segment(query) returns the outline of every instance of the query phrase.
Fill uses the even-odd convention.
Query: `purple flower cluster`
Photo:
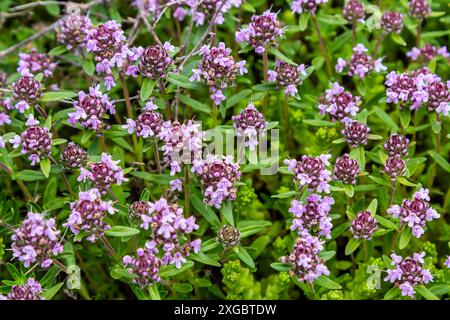
[[[61,160],[64,165],[65,166],[69,168],[79,168],[83,166],[87,160],[88,158],[88,153],[83,148],[76,144],[72,142],[68,142],[70,143],[64,149],[61,154]]]
[[[237,62],[231,54],[231,49],[227,48],[223,42],[220,42],[218,46],[210,48],[209,46],[204,45],[201,49],[199,53],[202,57],[197,69],[193,69],[193,74],[190,79],[190,81],[201,81],[202,78],[209,87],[211,94],[211,98],[217,106],[226,99],[222,91],[235,81],[237,75],[242,75],[248,71],[245,67],[246,61],[244,60]]]
[[[293,249],[290,255],[281,257],[280,262],[290,265],[290,274],[297,277],[300,282],[306,281],[312,283],[314,280],[322,275],[329,275],[330,273],[323,260],[318,254],[323,250],[323,242],[307,233],[303,233],[297,239]]]
[[[223,15],[227,12],[233,7],[240,7],[243,0],[205,0],[201,1],[193,0],[186,0],[185,3],[189,8],[184,8],[183,6],[179,6],[174,13],[174,17],[178,19],[179,21],[183,21],[186,15],[191,15],[193,20],[196,24],[198,26],[204,25],[205,21],[211,20],[216,13],[214,24],[221,24],[225,21]]]
[[[448,268],[450,268],[450,256],[447,256],[447,258],[444,262],[444,265]]]
[[[386,77],[385,84],[387,88],[386,93],[388,103],[400,104],[401,107],[405,106],[409,106],[411,110],[419,109],[423,104],[427,105],[429,111],[434,111],[439,114],[448,115],[450,111],[450,103],[449,84],[442,82],[441,78],[434,74],[430,73],[427,68],[408,73],[398,74],[394,71],[391,71]]]
[[[147,214],[150,208],[150,206],[148,202],[144,201],[137,201],[133,203],[132,203],[129,210],[129,215],[132,221],[133,220],[141,220],[141,216]]]
[[[263,115],[255,108],[253,104],[250,103],[240,114],[236,116],[232,116],[233,126],[236,130],[238,138],[239,137],[249,138],[245,143],[246,146],[249,146],[250,150],[254,150],[256,145],[258,145],[258,137],[265,135],[265,130],[268,124]]]
[[[48,128],[38,126],[39,122],[30,114],[26,123],[27,129],[23,131],[21,135],[16,135],[9,141],[13,146],[14,148],[18,148],[20,144],[22,145],[21,152],[30,156],[28,158],[31,162],[32,167],[43,159],[49,157],[51,152],[52,139],[52,135]]]
[[[24,266],[27,268],[33,263],[38,262],[42,268],[47,268],[53,264],[52,257],[62,253],[64,247],[59,243],[58,236],[60,231],[56,229],[55,219],[52,218],[45,220],[42,214],[29,212],[26,219],[24,220],[19,228],[15,229],[11,238],[12,242],[11,246],[13,253],[13,257],[23,262]]]
[[[328,160],[331,158],[331,154],[323,154],[317,157],[312,157],[303,155],[300,160],[292,159],[287,159],[283,162],[288,166],[288,170],[294,174],[293,179],[294,183],[298,183],[300,188],[307,185],[310,190],[316,189],[319,192],[330,193],[330,187],[329,182],[331,179],[331,171],[327,168],[330,164]]]
[[[412,229],[412,233],[416,238],[420,238],[424,232],[424,228],[427,221],[431,221],[440,217],[436,210],[430,207],[429,201],[430,201],[428,189],[422,188],[414,194],[412,200],[404,199],[401,206],[397,205],[394,205],[387,209],[387,213],[391,214],[395,218],[400,218],[400,224],[402,225],[406,224]]]
[[[364,123],[354,120],[348,119],[344,124],[344,128],[342,132],[346,139],[348,144],[355,148],[361,145],[363,146],[367,144],[368,136],[370,132],[370,128]]]
[[[291,206],[288,211],[294,215],[290,229],[293,231],[297,230],[299,235],[305,231],[311,234],[317,234],[317,236],[323,236],[330,240],[331,236],[331,230],[333,226],[329,214],[331,207],[334,203],[334,198],[326,196],[322,197],[316,194],[310,194],[304,202],[293,199],[291,203]]]
[[[413,61],[420,61],[425,62],[425,63],[430,61],[434,58],[438,56],[442,56],[444,58],[449,58],[450,56],[450,55],[446,46],[445,46],[438,48],[428,43],[421,48],[414,47],[409,51],[405,54]]]
[[[80,168],[80,174],[78,178],[79,182],[83,181],[84,182],[87,180],[92,182],[95,186],[102,194],[106,194],[112,184],[116,184],[120,185],[124,182],[128,181],[128,179],[124,177],[123,171],[121,167],[117,165],[121,160],[114,161],[111,156],[105,153],[102,153],[100,162],[88,162],[85,167]]]
[[[57,34],[57,41],[67,46],[67,50],[76,50],[79,48],[84,48],[86,45],[86,41],[85,37],[88,31],[92,29],[92,23],[89,17],[74,13],[65,16],[59,20],[59,24]]]
[[[232,156],[220,156],[208,155],[205,160],[201,159],[195,159],[192,168],[192,172],[193,172],[200,176],[203,188],[204,198],[204,202],[210,206],[214,206],[219,209],[224,200],[234,200],[236,197],[237,188],[232,184],[240,180],[241,174],[239,165],[232,161]]]
[[[353,48],[353,52],[354,52],[349,61],[344,60],[343,58],[339,58],[335,67],[336,71],[340,73],[343,72],[344,68],[347,68],[347,74],[352,77],[357,75],[360,78],[364,78],[370,71],[374,71],[379,73],[388,69],[382,63],[382,58],[373,61],[371,56],[366,53],[368,50],[363,44],[359,43],[358,45]]]
[[[372,216],[370,211],[362,211],[357,214],[355,218],[351,223],[350,227],[350,231],[353,235],[355,239],[359,239],[370,240],[372,235],[378,228],[376,219]]]
[[[283,30],[277,18],[277,14],[266,10],[262,15],[253,15],[251,23],[236,32],[236,41],[241,43],[246,42],[250,44],[254,48],[256,53],[261,54],[271,47],[277,47],[277,39],[283,35]]]
[[[143,111],[136,120],[127,119],[127,124],[122,126],[123,128],[127,130],[129,134],[136,132],[137,136],[140,137],[147,138],[151,137],[152,138],[157,136],[161,132],[161,128],[163,124],[163,118],[160,113],[155,111],[158,107],[150,100],[143,109]]]
[[[356,0],[348,0],[344,5],[342,13],[344,18],[351,23],[355,24],[357,22],[364,22],[365,14],[365,10],[364,6],[360,1]]]
[[[132,5],[146,16],[148,16],[151,14],[159,13],[160,11],[160,0],[132,0]],[[182,2],[185,0],[181,0],[177,2]]]
[[[421,20],[425,18],[431,11],[430,5],[429,5],[427,0],[411,0],[410,3],[410,12],[411,16],[417,18]]]
[[[181,166],[183,163],[190,164],[196,159],[200,158],[202,153],[202,140],[206,132],[200,130],[200,124],[196,123],[192,120],[190,120],[186,123],[181,124],[176,121],[173,122],[167,121],[162,124],[161,129],[157,136],[158,138],[162,140],[164,144],[161,149],[164,157],[163,159],[164,163],[170,165],[170,175],[174,175],[179,172],[181,172]]]
[[[268,70],[268,80],[272,82],[276,82],[278,86],[285,89],[285,93],[291,96],[295,96],[298,93],[297,86],[301,85],[302,81],[301,76],[305,76],[307,75],[304,63],[298,66],[295,66],[279,60],[277,60],[276,63],[275,70]]]
[[[88,29],[86,32],[86,51],[94,53],[94,58],[97,63],[96,66],[96,70],[99,75],[104,75],[104,82],[107,90],[109,90],[116,85],[112,70],[116,65],[119,69],[125,70],[125,74],[128,75],[136,76],[137,67],[129,64],[137,60],[142,52],[143,48],[134,48],[130,49],[123,31],[120,24],[114,20],[110,20],[94,28]]]
[[[291,4],[291,10],[295,13],[309,12],[315,14],[319,6],[328,2],[328,0],[293,0]]]
[[[132,282],[142,287],[150,286],[154,283],[160,281],[159,270],[163,263],[161,259],[157,257],[158,250],[154,247],[152,243],[147,242],[144,249],[142,248],[137,249],[136,257],[132,257],[128,255],[123,257],[123,262],[124,266],[128,268],[129,273],[134,275]]]
[[[41,286],[34,278],[29,278],[25,284],[19,285],[13,285],[10,292],[5,296],[0,294],[0,300],[43,300],[42,295],[43,291]]]
[[[55,68],[56,68],[56,63],[52,62],[52,61],[48,54],[44,53],[38,53],[34,47],[29,53],[19,53],[19,62],[17,70],[20,74],[25,70],[27,70],[34,74],[42,73],[44,77],[51,77]]]
[[[386,161],[384,169],[384,171],[387,175],[391,177],[392,181],[396,182],[395,181],[398,176],[402,176],[405,174],[406,168],[406,164],[404,160],[397,157],[389,157]]]
[[[356,185],[356,179],[360,171],[358,163],[356,160],[350,158],[349,154],[344,154],[342,157],[338,157],[335,164],[333,172],[333,177],[334,179],[343,181],[346,184],[351,184]]]
[[[157,45],[152,45],[145,48],[142,52],[139,58],[138,63],[138,67],[139,71],[143,76],[157,80],[166,76],[169,67],[174,61],[169,57],[169,52],[173,50],[173,46],[169,42],[165,42],[163,46]]]
[[[78,94],[78,101],[74,102],[75,112],[68,114],[68,122],[73,125],[79,123],[84,127],[99,132],[107,126],[102,119],[108,114],[111,115],[115,114],[115,109],[113,104],[109,99],[107,94],[103,94],[99,89],[99,84],[95,87],[90,87],[88,93],[81,91]]]
[[[401,13],[394,11],[385,11],[382,16],[381,21],[381,26],[385,33],[395,33],[400,34],[403,28],[403,16]]]
[[[423,268],[425,253],[414,253],[412,258],[408,256],[409,257],[404,258],[392,252],[391,257],[392,261],[391,264],[395,268],[387,270],[388,275],[384,280],[392,283],[401,290],[402,296],[407,296],[414,297],[415,293],[414,287],[418,285],[426,284],[433,281],[433,277],[429,270]]]
[[[15,108],[21,113],[23,113],[30,108],[30,104],[31,106],[35,105],[42,94],[42,89],[40,84],[29,71],[28,69],[22,70],[20,78],[13,83],[12,86],[13,92],[12,97],[15,102]]]
[[[351,93],[347,91],[341,86],[335,81],[331,89],[327,89],[324,96],[319,99],[319,103],[318,107],[321,115],[326,113],[330,115],[333,121],[341,120],[341,122],[345,122],[347,118],[355,116],[359,110],[359,106],[361,103],[361,99],[359,96],[355,96]]]
[[[67,221],[63,226],[69,228],[75,236],[81,232],[87,236],[86,239],[91,242],[95,242],[98,238],[103,235],[106,230],[110,229],[110,226],[105,222],[103,220],[107,213],[113,214],[117,211],[112,205],[112,201],[102,201],[100,191],[95,188],[84,192],[79,192],[79,200],[71,203],[70,202],[71,212]]]
[[[186,262],[191,250],[198,254],[200,248],[201,240],[187,241],[182,244],[180,241],[183,235],[187,235],[198,229],[199,227],[194,216],[190,216],[186,219],[183,215],[183,209],[176,204],[169,204],[164,197],[153,203],[148,201],[148,209],[147,213],[141,215],[142,222],[140,226],[146,230],[152,229],[151,241],[147,244],[156,249],[161,248],[164,253],[162,260],[164,264],[174,264],[177,269],[181,268],[181,265]]]
[[[408,149],[410,140],[404,136],[401,135],[394,132],[384,144],[384,148],[390,157],[395,157],[399,158],[408,156]]]

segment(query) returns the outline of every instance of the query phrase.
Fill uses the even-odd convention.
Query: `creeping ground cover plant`
[[[269,300],[449,300],[450,294],[450,109],[449,72],[450,8],[447,0],[351,0],[339,1],[317,0],[86,0],[80,3],[60,1],[9,1],[0,1],[0,300],[200,299]]]

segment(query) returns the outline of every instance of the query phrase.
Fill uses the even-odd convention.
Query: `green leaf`
[[[332,229],[332,234],[331,232],[332,239],[336,239],[338,237],[343,233],[346,231],[350,224],[349,222],[346,222]]]
[[[201,88],[201,87],[198,83],[192,82],[189,79],[189,78],[183,75],[179,74],[169,73],[167,80],[171,83],[183,88],[195,90]]]
[[[56,284],[56,285],[49,289],[44,291],[44,292],[42,295],[42,297],[46,300],[51,300],[59,291],[63,286],[65,284],[63,282]]]
[[[189,257],[193,260],[200,262],[204,264],[219,267],[221,267],[221,263],[214,258],[211,255],[207,255],[201,252],[200,252],[196,254],[192,253]]]
[[[411,182],[404,177],[402,176],[398,176],[397,179],[397,181],[401,184],[406,186],[413,187],[417,186],[417,184]]]
[[[323,127],[321,126],[335,127],[336,125],[336,123],[334,122],[324,120],[310,119],[304,119],[303,122],[312,126],[316,126]]]
[[[400,121],[403,128],[408,128],[411,120],[411,112],[409,109],[405,108],[402,110],[400,110],[400,115],[399,113],[400,119]]]
[[[401,250],[407,247],[411,239],[412,235],[412,229],[409,227],[405,225],[405,226],[401,232],[399,240],[399,249],[401,249]]]
[[[367,209],[369,211],[370,211],[372,216],[375,216],[376,214],[378,204],[378,200],[377,199],[373,199],[369,205]]]
[[[225,201],[222,205],[221,209],[221,213],[222,213],[225,219],[230,225],[234,226],[233,209],[232,202],[230,201]]]
[[[442,127],[441,122],[436,120],[432,120],[431,123],[431,127],[434,134],[439,134],[441,131]]]
[[[383,217],[379,215],[375,215],[375,219],[376,219],[378,223],[385,227],[389,229],[396,230],[398,230],[398,226],[394,223],[388,219]]]
[[[270,266],[274,269],[281,272],[288,272],[290,270],[290,266],[289,264],[285,264],[277,262],[275,263],[271,263]]]
[[[242,261],[251,268],[255,268],[255,265],[253,260],[246,250],[240,245],[238,245],[235,249],[236,254],[239,258]]]
[[[162,278],[172,277],[176,275],[180,274],[193,267],[194,266],[194,262],[192,261],[188,261],[182,265],[180,269],[178,269],[174,266],[176,265],[169,265],[161,268],[159,274]]]
[[[134,171],[129,174],[138,178],[158,184],[169,185],[171,180],[172,181],[176,178],[167,174],[153,174],[148,172],[138,171]]]
[[[351,198],[354,196],[354,190],[353,185],[349,184],[344,184],[344,190],[346,195]]]
[[[129,227],[123,226],[114,226],[110,229],[106,231],[106,235],[113,237],[126,237],[136,235],[140,233],[141,232],[137,229]]]
[[[434,151],[428,151],[428,154],[438,163],[441,168],[450,173],[450,163],[443,157],[439,154]]]
[[[83,145],[87,143],[90,139],[93,133],[93,132],[89,130],[85,130],[84,129],[83,134],[81,138],[81,144],[83,144]]]
[[[323,14],[319,16],[317,16],[317,20],[327,25],[345,25],[349,22],[341,16],[339,15],[331,15]]]
[[[153,283],[148,289],[149,295],[150,293],[150,298],[153,300],[161,300],[160,294],[156,283]],[[175,285],[174,286],[175,288]]]
[[[76,92],[68,91],[57,91],[55,92],[47,92],[42,95],[41,100],[41,101],[45,103],[46,102],[60,101],[76,97],[77,95],[77,93]]]
[[[95,65],[93,61],[89,59],[86,59],[82,61],[82,67],[85,72],[90,76],[93,76],[94,74],[95,69]]]
[[[377,115],[384,123],[385,124],[396,131],[399,131],[400,129],[393,119],[384,111],[381,109],[377,107],[375,107],[374,110]]]
[[[244,89],[246,90],[242,90],[228,98],[227,97],[226,104],[226,109],[233,107],[235,105],[241,101],[242,101],[253,92],[252,91],[251,89]]]
[[[288,191],[280,194],[272,195],[271,198],[278,198],[280,199],[289,198],[294,196],[298,193],[295,191]]]
[[[416,292],[420,295],[427,300],[441,300],[427,288],[423,285],[419,285],[415,287]]]
[[[244,238],[259,232],[260,231],[264,228],[272,225],[273,224],[269,221],[257,220],[243,220],[245,221],[240,221],[237,226],[238,230],[239,228],[241,238]]]
[[[141,101],[147,101],[152,94],[153,90],[155,86],[156,82],[154,79],[146,78],[143,81],[140,91],[140,97]]]
[[[193,286],[191,284],[185,283],[177,283],[172,286],[172,288],[175,292],[182,293],[188,293],[192,291],[193,290]]]
[[[60,270],[56,265],[53,265],[45,274],[39,281],[42,287],[45,288],[49,287],[52,284]]]
[[[353,253],[361,244],[363,242],[359,239],[351,238],[347,244],[345,248],[345,255],[349,255]]]
[[[299,22],[300,31],[303,31],[307,29],[308,23],[308,22],[310,15],[308,12],[304,12],[300,15]]]
[[[61,45],[55,47],[48,52],[48,55],[52,57],[63,54],[64,53],[68,51],[66,47],[67,46]]]
[[[318,254],[319,256],[320,257],[325,261],[331,260],[335,255],[336,253],[336,251],[323,251]]]
[[[350,158],[355,159],[358,163],[360,170],[364,171],[366,163],[364,147],[362,146],[358,146],[358,147],[351,150],[350,154]]]
[[[399,288],[395,287],[392,287],[386,294],[385,293],[384,300],[392,300],[397,297],[400,293],[401,292]]]
[[[314,284],[318,285],[325,288],[333,290],[338,290],[342,288],[341,285],[340,285],[327,277],[328,276],[321,275],[321,276],[317,278],[314,280]]]
[[[208,206],[202,202],[202,201],[197,194],[191,194],[191,195],[190,199],[193,206],[211,225],[216,227],[219,228],[221,224],[215,212]]]
[[[189,106],[193,109],[197,111],[203,112],[209,114],[211,113],[210,107],[209,106],[202,103],[187,96],[183,95],[179,95],[179,98],[181,102]]]
[[[9,263],[7,263],[6,266],[9,273],[12,278],[17,281],[23,281],[23,283],[26,279],[26,278],[13,264]]]
[[[394,33],[391,33],[391,39],[396,43],[402,46],[406,46],[407,44],[403,38],[398,34]]]
[[[42,172],[46,178],[48,178],[50,173],[51,167],[50,159],[49,158],[45,158],[40,161],[40,167]]]
[[[45,177],[40,171],[28,170],[23,170],[15,175],[14,178],[18,180],[31,182],[34,181],[44,180],[46,178]]]
[[[293,61],[280,52],[278,49],[273,48],[272,50],[271,48],[271,53],[277,58],[282,61],[287,63],[291,65],[297,66],[297,64]]]
[[[57,139],[53,139],[52,142],[52,146],[60,145],[66,143],[67,141],[66,139],[58,138]]]

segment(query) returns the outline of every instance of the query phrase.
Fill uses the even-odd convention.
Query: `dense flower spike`
[[[141,74],[146,77],[158,80],[165,77],[167,73],[169,67],[173,62],[169,56],[169,52],[173,50],[173,46],[169,45],[171,44],[167,42],[162,46],[158,45],[152,45],[145,48],[139,58],[139,63],[138,67]]]
[[[19,64],[17,70],[20,73],[25,70],[29,70],[32,73],[36,75],[39,73],[42,73],[44,77],[51,77],[56,66],[56,63],[52,62],[52,61],[48,54],[44,53],[38,53],[34,47],[29,53],[19,53]]]
[[[290,229],[293,231],[297,230],[300,236],[305,231],[311,234],[317,234],[317,236],[323,236],[330,240],[331,236],[331,231],[332,227],[331,218],[329,214],[331,207],[334,203],[334,199],[331,197],[322,197],[316,194],[310,194],[304,202],[296,200],[292,200],[289,212],[293,214],[294,218]]]
[[[390,157],[398,157],[396,158],[404,157],[408,156],[408,149],[410,140],[407,138],[399,134],[395,133],[394,132],[384,144],[384,148]]]
[[[28,158],[31,162],[32,167],[43,159],[49,157],[51,152],[52,139],[52,135],[48,128],[38,126],[39,123],[40,122],[34,119],[33,115],[29,115],[28,119],[26,123],[28,127],[21,135],[15,135],[10,141],[14,148],[18,148],[21,143],[22,147],[21,150],[22,154],[29,154]]]
[[[352,49],[354,53],[349,61],[347,61],[342,58],[338,58],[337,63],[335,67],[336,71],[340,73],[343,72],[344,68],[347,68],[347,72],[350,77],[359,76],[359,78],[363,78],[371,71],[379,73],[388,69],[382,63],[382,58],[373,61],[372,57],[366,53],[369,50],[362,44],[360,43]]]
[[[79,192],[79,200],[75,201],[70,204],[71,209],[71,213],[67,221],[63,226],[65,227],[69,227],[73,234],[77,235],[81,232],[88,237],[85,239],[91,242],[95,242],[98,238],[103,235],[105,231],[111,228],[107,223],[103,221],[107,213],[113,214],[117,211],[112,205],[112,201],[102,201],[100,191],[95,188],[84,192]]]
[[[87,180],[92,182],[99,190],[102,194],[106,194],[110,188],[112,184],[116,184],[120,185],[124,182],[129,181],[124,176],[123,172],[120,166],[118,166],[119,160],[113,161],[111,156],[105,153],[102,153],[100,162],[88,162],[85,167],[80,168],[80,174],[77,181],[81,181],[85,182]]]
[[[98,85],[95,87],[90,87],[88,93],[81,91],[78,94],[78,101],[74,102],[75,112],[68,114],[68,122],[73,125],[79,123],[86,128],[97,131],[99,134],[102,129],[109,127],[104,122],[104,118],[107,114],[111,115],[115,114],[115,109],[113,104],[109,99],[107,95],[102,93]]]
[[[145,215],[149,213],[150,207],[149,203],[144,201],[137,201],[133,203],[132,203],[129,210],[129,217],[133,220],[141,220],[142,215]]]
[[[300,282],[306,281],[312,283],[317,278],[322,275],[329,275],[330,273],[323,260],[318,255],[323,248],[323,242],[307,233],[303,233],[297,239],[293,249],[290,255],[281,257],[279,261],[290,265],[290,274],[297,277]]]
[[[230,225],[223,225],[219,231],[217,237],[218,241],[225,247],[223,248],[228,248],[233,247],[239,244],[240,240],[240,231],[236,228]]]
[[[80,48],[84,48],[86,45],[86,41],[85,37],[89,30],[92,29],[92,23],[88,16],[84,16],[76,13],[72,13],[62,17],[59,21],[57,36],[57,41],[67,46],[67,50],[76,50]]]
[[[413,61],[419,61],[427,63],[437,56],[440,56],[444,58],[449,58],[450,56],[446,46],[445,46],[438,48],[428,43],[421,48],[414,47],[409,51],[405,54]]]
[[[239,165],[232,161],[232,156],[220,156],[208,155],[205,160],[194,160],[192,171],[200,176],[202,182],[204,197],[204,201],[206,204],[220,208],[224,200],[235,200],[237,190],[234,183],[240,180],[241,174]]]
[[[364,6],[360,1],[356,0],[348,0],[344,5],[342,14],[345,19],[351,23],[355,24],[357,22],[363,22],[365,17],[365,10]]]
[[[192,249],[195,253],[199,253],[201,240],[187,241],[181,242],[182,235],[186,235],[191,233],[199,228],[193,215],[186,218],[183,215],[183,209],[176,204],[169,204],[165,198],[162,198],[153,203],[149,202],[149,208],[147,213],[141,215],[141,227],[146,230],[151,229],[152,233],[151,240],[148,244],[155,248],[161,247],[164,254],[162,259],[165,264],[174,264],[176,268],[180,268],[182,264],[186,262],[186,258],[190,255]]]
[[[137,136],[145,138],[154,137],[161,133],[161,129],[163,124],[163,118],[161,114],[154,110],[157,110],[157,106],[150,100],[143,109],[143,112],[138,116],[137,120],[127,119],[127,124],[122,126],[126,131],[127,129],[130,134],[136,131]]]
[[[190,120],[186,123],[181,124],[176,121],[173,122],[167,121],[162,124],[161,129],[157,136],[158,138],[162,140],[164,144],[161,149],[164,155],[164,163],[170,165],[170,175],[174,175],[181,171],[182,164],[190,164],[201,157],[202,153],[202,140],[206,132],[200,130],[202,125]]]
[[[207,21],[212,19],[215,16],[214,24],[221,24],[224,22],[224,18],[223,14],[227,12],[233,7],[238,7],[242,4],[242,0],[205,0],[201,1],[191,0],[184,1],[187,6],[187,8],[180,6],[176,9],[174,13],[174,17],[182,22],[187,14],[191,15],[193,20],[197,26],[204,25]]]
[[[295,13],[309,12],[315,14],[319,6],[328,2],[328,0],[293,0],[291,4],[291,10]]]
[[[268,80],[272,82],[276,82],[278,86],[285,89],[285,93],[291,96],[295,96],[298,92],[297,87],[302,83],[301,76],[305,76],[307,75],[304,63],[298,66],[295,66],[279,60],[276,61],[276,66],[274,71],[270,70],[268,72]]]
[[[36,280],[32,278],[28,278],[27,283],[20,285],[13,285],[10,292],[5,296],[0,294],[0,300],[43,300],[42,296],[43,292],[41,285]]]
[[[450,113],[450,92],[449,90],[450,82],[443,82],[436,79],[438,81],[434,81],[428,84],[426,88],[428,99],[427,103],[428,111],[433,111],[439,114],[442,114],[447,117]]]
[[[433,281],[433,277],[428,269],[423,268],[425,253],[414,253],[412,258],[408,256],[409,257],[404,258],[392,252],[391,257],[392,261],[391,264],[395,268],[387,270],[388,275],[384,280],[392,283],[401,290],[403,296],[407,296],[414,297],[415,293],[415,288],[417,285],[426,284]]]
[[[315,189],[320,192],[330,193],[330,187],[329,182],[331,179],[331,171],[327,168],[330,164],[328,160],[331,158],[331,154],[323,154],[318,157],[311,157],[303,155],[300,160],[291,159],[293,160],[286,159],[284,162],[288,166],[288,170],[294,173],[293,182],[298,183],[300,188],[306,185],[311,190]]]
[[[356,179],[360,171],[358,163],[356,160],[350,158],[349,154],[345,154],[341,157],[338,157],[335,164],[333,172],[333,178],[342,181],[347,184],[351,184],[356,185]]]
[[[29,71],[28,69],[22,70],[20,78],[12,84],[13,93],[12,97],[15,103],[15,108],[19,110],[20,113],[23,113],[31,107],[35,105],[42,94],[40,84]]]
[[[354,120],[349,120],[345,122],[345,126],[342,132],[346,139],[349,144],[354,147],[361,145],[363,146],[367,144],[368,137],[370,129],[367,125],[361,122]]]
[[[266,10],[262,15],[253,15],[251,23],[240,30],[236,33],[236,40],[241,43],[246,42],[250,44],[254,48],[256,53],[261,54],[272,47],[277,47],[277,39],[283,35],[283,30],[277,18],[277,14]]]
[[[440,217],[436,210],[430,207],[429,201],[430,201],[428,189],[422,188],[414,194],[412,200],[404,199],[401,206],[397,205],[392,206],[386,211],[395,218],[400,218],[400,224],[402,225],[406,224],[412,229],[412,233],[416,238],[420,238],[425,231],[424,228],[427,221],[431,221]]]
[[[146,16],[160,12],[160,0],[133,0],[131,4],[135,7]]]
[[[384,169],[384,172],[391,177],[391,178],[394,182],[398,176],[403,176],[405,173],[406,169],[406,165],[405,161],[399,158],[394,156],[395,157],[389,157],[386,161]]]
[[[249,146],[250,150],[254,150],[256,145],[258,145],[258,137],[261,137],[265,135],[265,130],[268,124],[265,120],[263,114],[258,111],[254,106],[251,102],[240,114],[236,116],[232,116],[233,126],[236,130],[238,137],[243,137],[249,139],[245,141],[245,145]]]
[[[381,21],[381,26],[384,32],[387,33],[395,33],[400,34],[403,28],[403,16],[401,13],[394,11],[385,11],[382,16]]]
[[[200,52],[201,57],[202,57],[197,69],[193,69],[193,74],[190,79],[192,81],[200,81],[203,79],[210,89],[211,94],[211,98],[217,106],[226,99],[223,92],[229,85],[233,84],[237,76],[247,72],[245,60],[237,62],[231,54],[231,49],[226,48],[225,44],[222,42],[216,47],[203,46]]]
[[[421,20],[425,18],[431,11],[431,9],[429,5],[427,0],[411,0],[410,3],[410,12],[411,16],[417,18]]]
[[[362,211],[357,214],[355,218],[352,222],[350,226],[350,231],[353,235],[355,239],[359,239],[370,240],[372,235],[377,229],[377,223],[376,219],[372,216],[370,211]]]
[[[79,168],[83,166],[87,160],[88,158],[88,153],[81,147],[73,142],[69,142],[69,143],[64,149],[61,154],[61,160],[66,167],[71,168]]]
[[[355,116],[359,110],[359,107],[361,103],[361,99],[359,96],[355,96],[351,93],[347,91],[335,81],[332,88],[326,90],[325,95],[319,98],[319,103],[318,107],[320,111],[320,114],[329,114],[334,122],[335,121],[339,120],[343,122],[347,120],[347,118]]]
[[[134,275],[132,282],[142,287],[150,286],[157,282],[161,280],[160,276],[158,274],[160,268],[163,264],[162,260],[155,255],[159,251],[154,247],[152,243],[148,242],[143,250],[142,248],[137,249],[136,257],[126,256],[123,257],[123,262],[124,266],[128,268],[128,272]]]
[[[47,268],[53,264],[52,257],[62,253],[63,247],[59,242],[58,238],[60,231],[56,229],[55,219],[51,218],[47,220],[39,213],[28,212],[27,217],[19,228],[15,229],[11,238],[12,242],[11,246],[13,253],[13,257],[23,262],[24,266],[27,268],[34,263],[39,263],[42,268]]]

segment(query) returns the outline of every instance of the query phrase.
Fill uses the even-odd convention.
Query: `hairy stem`
[[[124,97],[124,101],[126,106],[128,118],[133,119],[134,117],[129,93],[128,88],[126,82],[123,77],[120,77],[120,80],[123,93]],[[139,161],[141,160],[141,158],[137,153],[138,147],[137,149],[138,144],[136,135],[133,134],[132,137],[134,148],[134,150]]]
[[[107,239],[104,235],[101,235],[99,238],[112,258],[116,260],[120,259],[117,253],[113,247],[111,245]]]
[[[190,178],[189,169],[187,165],[185,165],[185,171],[184,190],[184,212],[186,217],[188,217],[190,214]]]
[[[441,135],[442,127],[441,129],[436,135],[436,151],[439,155],[440,154],[441,148]],[[440,123],[440,114],[437,114],[437,122]]]
[[[157,140],[154,140],[153,143],[154,154],[154,158],[157,169],[160,174],[162,173],[162,170],[159,155],[158,145]]]
[[[329,77],[331,77],[333,72],[329,56],[328,55],[324,40],[321,34],[317,20],[315,14],[312,14],[311,16],[317,35],[319,40],[319,44],[321,48],[324,58],[325,58],[327,71]]]

